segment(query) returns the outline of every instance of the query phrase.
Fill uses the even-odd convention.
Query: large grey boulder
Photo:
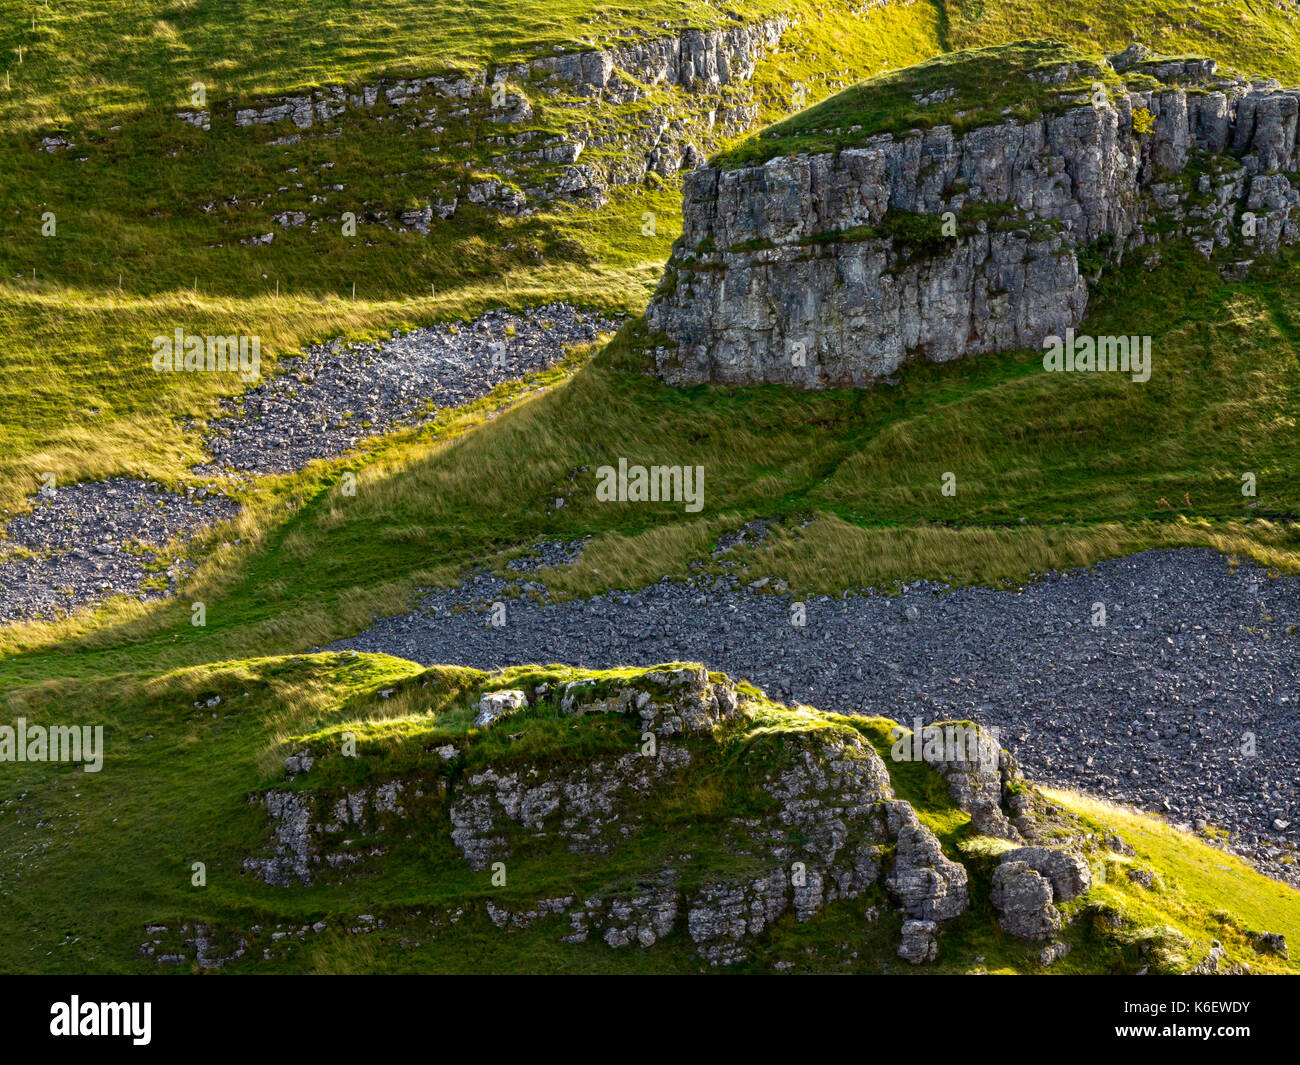
[[[1056,848],[1038,846],[1019,848],[1005,852],[1001,857],[1002,863],[1021,862],[1047,879],[1051,884],[1055,901],[1060,902],[1068,901],[1089,890],[1092,885],[1091,866],[1079,855]]]
[[[1090,867],[1081,856],[1062,849],[1037,846],[1016,848],[1003,853],[994,874],[990,900],[999,915],[999,924],[1005,931],[1020,938],[1033,939],[1048,938],[1062,927],[1062,916],[1055,903],[1069,901],[1090,889],[1092,881]]]
[[[937,957],[938,949],[935,937],[937,926],[933,921],[910,920],[904,923],[902,929],[902,938],[897,952],[898,956],[914,965],[933,960]]]
[[[485,693],[480,698],[479,708],[475,720],[475,727],[480,728],[489,727],[499,720],[516,712],[525,706],[527,701],[525,693],[519,690],[503,690]]]
[[[1001,863],[994,872],[990,897],[991,903],[998,912],[999,925],[1009,934],[1026,939],[1048,939],[1062,927],[1062,916],[1053,903],[1051,882],[1024,862],[1014,861]]]

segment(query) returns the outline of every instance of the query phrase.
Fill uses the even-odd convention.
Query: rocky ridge
[[[415,208],[373,203],[365,205],[369,219],[392,228],[425,233],[467,205],[509,215],[526,214],[551,201],[581,199],[600,206],[612,187],[643,182],[650,173],[663,178],[703,162],[702,146],[751,128],[759,108],[746,87],[760,61],[775,50],[792,20],[780,16],[708,30],[694,29],[592,49],[563,50],[528,61],[375,82],[358,87],[328,86],[303,93],[221,105],[221,120],[252,132],[263,128],[270,144],[295,144],[305,136],[335,136],[338,124],[356,116],[444,134],[448,156],[467,146],[467,130],[476,123],[483,126],[474,143],[488,152],[470,170],[449,166],[434,183],[427,204]],[[557,100],[590,101],[616,109],[587,109],[581,120],[560,132],[546,131],[534,121],[536,109]],[[177,117],[200,130],[211,129],[212,112],[204,108],[179,112]],[[631,123],[616,110],[649,101],[655,106],[638,109]]]
[[[1155,60],[1133,47],[1103,66],[1075,61],[1034,76],[1063,88],[1051,106],[1031,121],[1011,117],[958,134],[950,124],[857,138],[855,146],[818,154],[783,155],[739,169],[699,168],[685,179],[684,231],[646,316],[650,328],[668,340],[655,351],[658,371],[672,383],[783,383],[809,388],[870,385],[913,357],[942,362],[973,353],[1031,347],[1080,323],[1088,300],[1083,258],[1122,255],[1172,237],[1192,239],[1203,254],[1226,253],[1238,270],[1300,237],[1300,195],[1286,174],[1300,170],[1300,92],[1267,82],[1220,75],[1213,60]],[[1092,95],[1076,86],[1118,74],[1134,87]]]
[[[352,876],[415,832],[430,832],[452,844],[459,860],[473,870],[493,870],[554,851],[601,857],[645,833],[659,803],[688,791],[691,767],[718,773],[717,753],[747,736],[748,752],[729,788],[760,792],[768,813],[719,819],[728,861],[700,869],[693,844],[684,840],[663,852],[660,866],[638,875],[634,884],[520,901],[506,894],[483,901],[495,927],[522,929],[543,918],[560,918],[566,944],[599,938],[611,948],[648,947],[673,933],[684,933],[707,966],[745,962],[756,939],[787,914],[802,923],[816,918],[830,903],[887,898],[866,914],[872,922],[895,920],[898,956],[915,965],[935,959],[941,950],[942,928],[970,908],[968,868],[950,856],[922,815],[894,792],[889,765],[858,729],[805,708],[782,712],[780,728],[764,701],[698,666],[671,666],[613,680],[590,678],[482,693],[478,717],[490,731],[527,729],[529,716],[610,715],[630,721],[633,747],[624,754],[586,759],[475,761],[475,734],[457,743],[429,743],[424,771],[343,787],[312,787],[313,769],[328,750],[304,748],[286,760],[286,784],[249,797],[267,813],[272,839],[266,853],[248,857],[244,868],[270,884],[312,883]],[[1024,939],[1051,939],[1068,919],[1059,908],[1089,891],[1092,861],[1107,849],[1026,786],[1013,759],[972,722],[924,728],[923,737],[940,741],[924,760],[947,781],[954,806],[987,821],[995,809],[1008,845],[994,872],[996,918],[1006,932]]]

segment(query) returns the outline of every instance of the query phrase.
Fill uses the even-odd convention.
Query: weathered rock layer
[[[474,739],[430,750],[433,770],[379,777],[362,786],[312,786],[320,753],[302,750],[285,760],[290,783],[251,797],[269,816],[272,837],[267,853],[247,858],[244,868],[274,886],[373,873],[374,863],[417,833],[450,843],[455,864],[486,873],[555,852],[606,858],[650,831],[657,811],[690,790],[692,774],[719,774],[718,751],[745,745],[747,735],[764,745],[739,758],[727,787],[752,796],[756,813],[721,818],[715,829],[724,860],[708,859],[683,839],[632,880],[590,884],[583,892],[522,899],[507,892],[485,903],[492,922],[501,929],[524,928],[545,917],[564,918],[563,942],[604,941],[609,947],[650,946],[666,936],[684,933],[707,964],[728,965],[747,959],[757,938],[783,917],[811,921],[832,903],[871,897],[890,903],[868,907],[872,922],[893,914],[899,933],[898,956],[917,964],[936,958],[942,926],[968,911],[968,868],[951,857],[915,807],[895,795],[889,766],[861,731],[810,712],[774,730],[770,709],[698,666],[655,669],[615,681],[588,679],[482,693],[475,724],[499,734],[527,728],[540,715],[569,721],[595,714],[635,721],[637,747],[589,759],[480,761],[472,757]],[[942,775],[958,808],[997,827],[1025,868],[1047,878],[1034,894],[1009,885],[1006,930],[1029,939],[1061,927],[1054,904],[1087,890],[1087,864],[1061,851],[1032,845],[1040,832],[1013,761],[976,725],[958,725],[975,742],[925,754],[925,761]]]
[[[683,232],[646,318],[651,329],[669,341],[656,352],[659,371],[670,383],[784,383],[810,388],[871,384],[913,357],[943,362],[973,353],[1033,346],[1080,323],[1088,298],[1079,255],[1086,249],[1114,257],[1157,240],[1156,232],[1192,238],[1203,254],[1235,247],[1245,259],[1297,240],[1300,196],[1286,174],[1300,169],[1300,92],[1217,74],[1212,60],[1145,61],[1131,50],[1113,59],[1116,69],[1134,70],[1151,89],[1065,96],[1035,120],[977,127],[959,136],[949,125],[871,137],[833,153],[775,157],[760,165],[728,170],[705,166],[687,176]],[[948,221],[943,240],[918,244],[897,221],[915,214]],[[1061,84],[1092,76],[1076,62],[1058,72]]]
[[[417,208],[366,204],[366,218],[399,229],[427,233],[437,221],[448,221],[465,205],[514,216],[556,200],[582,200],[602,204],[611,188],[642,182],[650,174],[667,177],[702,162],[701,147],[751,128],[760,110],[751,90],[742,91],[763,59],[777,48],[791,21],[783,15],[710,30],[691,29],[599,49],[565,50],[524,62],[379,81],[354,87],[327,85],[309,92],[222,104],[220,117],[275,145],[293,144],[305,137],[336,135],[338,124],[359,119],[401,124],[442,137],[448,163],[431,176],[426,202]],[[534,120],[554,100],[592,101],[582,120],[559,133]],[[214,113],[205,107],[177,113],[178,118],[199,129],[210,129]],[[472,148],[486,151],[468,166],[452,164]],[[617,111],[635,103],[639,110]]]

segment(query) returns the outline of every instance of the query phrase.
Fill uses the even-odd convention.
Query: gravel
[[[479,574],[460,588],[432,593],[416,613],[385,620],[332,648],[382,652],[422,662],[492,668],[532,662],[559,662],[594,668],[685,659],[752,681],[776,697],[839,712],[877,714],[901,720],[974,719],[1000,730],[1001,739],[1037,782],[1075,788],[1162,815],[1187,827],[1215,826],[1233,833],[1232,847],[1266,873],[1300,886],[1292,858],[1300,825],[1300,669],[1300,578],[1272,579],[1251,563],[1233,567],[1211,550],[1144,552],[1084,571],[1050,574],[1016,592],[915,583],[893,596],[870,592],[808,600],[805,627],[791,625],[791,597],[742,586],[730,578],[660,583],[640,591],[555,603],[542,596],[510,597],[512,589],[537,589],[536,581]],[[493,629],[487,611],[494,600],[506,603],[506,625]],[[1094,603],[1105,603],[1106,625],[1093,626]]]
[[[581,312],[567,304],[555,303],[516,314],[502,310],[489,311],[472,322],[420,328],[384,341],[346,344],[339,340],[305,348],[302,356],[281,361],[279,374],[263,381],[226,405],[230,416],[213,420],[205,443],[214,461],[200,471],[232,470],[255,473],[283,473],[297,470],[316,459],[344,453],[361,439],[427,421],[438,408],[458,407],[483,397],[499,385],[547,369],[563,359],[569,346],[594,341],[599,334],[615,331],[620,323]]]
[[[200,487],[176,494],[156,482],[116,478],[101,482],[80,483],[42,493],[32,498],[33,511],[11,518],[6,529],[9,539],[0,543],[0,623],[36,617],[48,617],[116,594],[133,594],[143,601],[171,594],[190,567],[178,562],[165,572],[166,587],[142,588],[147,579],[159,577],[157,549],[175,541],[187,540],[203,528],[234,516],[239,506],[219,492]]]

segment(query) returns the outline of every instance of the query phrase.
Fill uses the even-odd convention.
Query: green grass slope
[[[318,464],[302,475],[265,482],[248,489],[246,512],[232,529],[212,535],[218,544],[182,602],[111,607],[98,619],[8,629],[0,639],[13,682],[46,676],[155,669],[258,654],[298,651],[350,634],[379,612],[400,610],[416,586],[443,582],[540,538],[595,537],[578,564],[542,575],[555,589],[577,594],[648,583],[665,574],[718,567],[709,552],[718,534],[754,517],[778,518],[778,536],[764,548],[737,551],[737,563],[788,579],[796,593],[823,592],[925,576],[995,583],[1148,547],[1198,545],[1250,556],[1280,571],[1297,569],[1297,488],[1286,472],[1294,447],[1300,364],[1291,323],[1300,321],[1294,255],[1253,281],[1230,285],[1193,253],[1167,257],[1157,272],[1132,262],[1112,278],[1090,312],[1089,329],[1152,332],[1160,336],[1152,381],[1136,389],[1097,375],[1045,375],[1036,351],[907,367],[897,388],[802,393],[780,387],[671,389],[649,375],[638,325],[569,375],[557,369],[539,391],[517,387],[356,459]],[[621,457],[704,466],[704,510],[688,515],[679,504],[615,504],[596,501],[596,469]],[[358,471],[357,495],[343,496],[337,482],[345,467]],[[207,603],[207,628],[190,626],[190,601]],[[1255,472],[1259,495],[1242,497],[1240,475]],[[943,473],[957,474],[957,495],[942,495]]]
[[[368,209],[394,215],[438,198],[449,183],[492,172],[502,137],[652,133],[661,114],[688,122],[703,145],[713,138],[688,89],[657,86],[629,106],[530,90],[534,114],[517,127],[501,127],[474,105],[467,114],[422,126],[382,102],[299,141],[294,126],[237,128],[230,106],[329,83],[353,87],[400,75],[428,74],[652,35],[756,20],[780,11],[798,23],[731,101],[751,92],[760,125],[796,108],[796,87],[812,102],[889,64],[903,65],[934,52],[937,14],[925,4],[856,14],[848,2],[723,5],[667,0],[634,9],[578,0],[570,3],[459,5],[286,3],[272,9],[210,3],[69,3],[31,11],[11,6],[0,21],[0,56],[8,61],[9,89],[0,89],[0,149],[6,172],[0,187],[0,510],[21,508],[44,472],[65,482],[120,473],[176,481],[199,456],[197,440],[179,432],[179,418],[210,416],[219,398],[244,388],[233,374],[157,375],[149,368],[149,338],[177,327],[261,335],[265,370],[305,342],[343,334],[374,336],[394,327],[469,316],[485,307],[565,299],[595,308],[641,311],[681,224],[676,181],[617,187],[604,207],[557,201],[515,218],[467,204],[424,236],[369,220]],[[205,84],[212,129],[200,131],[179,120],[196,81]],[[302,227],[282,229],[271,217],[289,210],[307,215]],[[348,210],[359,217],[356,235],[346,238],[337,220]],[[42,151],[46,135],[72,142],[65,150]],[[274,231],[270,246],[239,243]],[[653,233],[642,232],[646,211],[658,219]],[[602,161],[599,143],[587,147],[586,158]]]

